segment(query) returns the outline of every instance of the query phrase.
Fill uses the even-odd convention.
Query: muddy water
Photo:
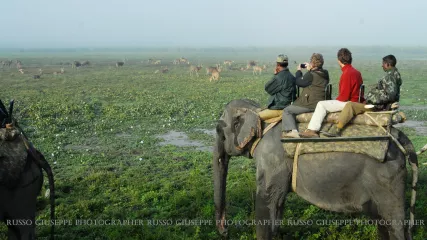
[[[394,125],[394,126],[398,128],[401,127],[407,127],[412,128],[418,133],[416,134],[423,135],[427,135],[427,126],[424,121],[416,121],[408,120],[403,123],[398,124]]]
[[[215,136],[216,132],[215,129],[210,130],[206,129],[196,129],[194,130],[200,131],[208,135]]]
[[[211,146],[207,146],[202,143],[198,141],[188,139],[188,136],[183,132],[182,132],[171,131],[163,135],[159,135],[156,137],[163,139],[163,142],[160,143],[161,146],[166,145],[172,145],[180,147],[195,147],[196,150],[203,151],[211,151],[212,153],[212,148]]]

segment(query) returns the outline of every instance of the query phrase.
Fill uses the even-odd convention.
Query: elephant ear
[[[254,137],[262,137],[261,126],[261,121],[258,114],[254,111],[250,109],[246,108],[237,108],[233,117],[233,128],[235,132],[235,137],[236,147],[238,150],[242,150]]]

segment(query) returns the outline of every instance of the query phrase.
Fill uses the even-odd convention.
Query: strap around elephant
[[[297,179],[298,163],[298,156],[299,156],[302,143],[298,143],[296,147],[295,153],[294,156],[293,164],[292,177],[292,189],[295,193],[296,191],[296,183]]]
[[[253,154],[255,149],[259,142],[266,133],[270,130],[281,121],[278,121],[270,124],[263,130],[262,135],[262,136],[256,139],[252,146],[250,152],[250,154],[253,158]]]

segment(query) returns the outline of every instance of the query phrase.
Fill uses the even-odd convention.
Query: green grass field
[[[335,58],[337,48],[318,50],[312,48],[292,51],[253,49],[242,51],[199,50],[163,51],[139,51],[17,52],[0,52],[0,60],[21,59],[26,74],[19,73],[15,67],[0,69],[0,97],[4,102],[15,98],[15,115],[32,142],[46,157],[54,170],[56,189],[56,218],[73,221],[72,225],[60,225],[56,227],[56,239],[219,239],[214,222],[213,186],[211,164],[212,152],[189,146],[183,147],[162,143],[161,135],[174,131],[186,133],[189,140],[209,147],[213,145],[214,137],[211,132],[225,104],[233,99],[249,98],[265,105],[268,97],[263,85],[272,77],[271,63],[279,53],[289,54],[291,64],[290,69],[295,73],[296,65],[293,61],[302,62],[308,60],[312,52],[319,51],[325,55],[325,68],[330,71],[333,87],[333,95],[337,94],[340,71]],[[403,81],[401,101],[409,120],[426,121],[427,82],[427,60],[420,57],[427,50],[375,49],[349,49],[353,51],[354,66],[361,71],[366,85],[374,84],[382,75],[381,58],[394,50]],[[240,157],[231,159],[227,190],[227,218],[235,220],[254,220],[255,165],[253,160]],[[376,228],[371,225],[332,225],[292,226],[285,224],[281,229],[281,235],[293,239],[376,239]],[[259,76],[253,76],[252,71],[238,71],[224,70],[218,82],[210,83],[204,67],[200,72],[200,77],[189,77],[189,65],[173,65],[172,60],[184,56],[192,63],[210,67],[227,59],[234,60],[236,66],[246,66],[246,61],[252,59],[271,66]],[[361,215],[353,216],[325,211],[313,206],[291,193],[287,199],[284,220],[335,219],[366,218]],[[416,219],[424,220],[424,226],[417,226],[414,235],[415,240],[427,240],[427,166],[420,164],[416,210]],[[255,226],[229,226],[230,239],[255,239]],[[44,195],[47,185],[47,178],[38,202],[37,220],[49,220],[49,204]],[[404,131],[409,135],[417,150],[427,143],[427,135],[415,128],[405,127]],[[144,225],[107,225],[75,221],[84,220],[143,220]],[[91,66],[76,70],[68,66],[60,66],[59,62],[71,62],[75,60],[90,60]],[[176,220],[183,219],[212,220],[213,224],[193,226],[176,224]],[[49,236],[50,226],[37,225],[37,235],[42,239]],[[409,207],[411,170],[408,165],[408,186],[406,203]],[[6,239],[6,226],[0,223],[0,239]],[[146,63],[149,58],[162,59],[162,64],[154,65]],[[40,79],[31,78],[40,67],[44,70]],[[118,69],[113,65],[127,57],[124,67]],[[167,65],[170,72],[153,74]],[[65,67],[65,74],[53,76],[61,67]],[[426,155],[418,157],[421,164],[427,162]]]

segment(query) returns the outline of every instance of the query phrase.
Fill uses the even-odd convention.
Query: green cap
[[[280,63],[287,62],[288,62],[288,57],[285,55],[282,54],[278,55],[278,56],[276,60],[276,62]]]

